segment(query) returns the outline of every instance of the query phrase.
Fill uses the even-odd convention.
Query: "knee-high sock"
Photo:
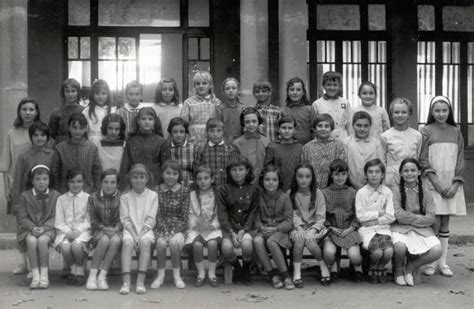
[[[440,231],[439,234],[439,239],[441,244],[442,250],[442,254],[439,260],[439,263],[440,267],[446,266],[447,255],[449,239],[449,231]]]

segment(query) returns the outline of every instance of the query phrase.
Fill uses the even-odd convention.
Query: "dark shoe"
[[[71,273],[69,274],[68,275],[66,279],[67,281],[67,285],[70,285],[71,286],[76,284],[76,276]]]
[[[374,284],[378,283],[378,276],[376,271],[371,271],[371,274],[369,276],[369,280],[368,278],[369,283]]]
[[[202,287],[204,285],[205,279],[206,278],[198,277],[197,277],[194,284],[195,287]]]
[[[247,286],[251,286],[252,284],[252,276],[250,272],[250,262],[245,262],[244,260],[242,270],[242,283]]]
[[[81,286],[85,285],[86,281],[86,279],[84,275],[78,275],[76,276],[75,285],[77,286]]]
[[[364,281],[365,281],[365,279],[363,273],[359,271],[356,271],[354,275],[354,282],[356,283],[360,283]]]
[[[381,283],[386,283],[387,281],[387,277],[385,271],[380,271],[378,277],[378,282]]]
[[[220,287],[219,286],[218,280],[215,276],[214,278],[209,278],[209,285],[214,288]]]
[[[331,278],[329,277],[321,277],[320,281],[323,286],[329,286],[331,283]]]
[[[330,273],[331,279],[331,281],[334,282],[338,282],[339,280],[339,274],[336,272],[332,272]]]
[[[295,281],[294,279],[294,284],[296,288],[303,288],[304,286],[303,280],[301,279],[296,279]]]

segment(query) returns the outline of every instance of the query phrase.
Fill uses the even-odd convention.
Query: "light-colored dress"
[[[364,248],[368,249],[371,239],[377,234],[391,236],[391,231],[390,224],[395,221],[394,207],[393,202],[393,193],[388,187],[381,185],[376,189],[369,185],[365,185],[356,193],[356,215],[361,226],[358,231],[362,238]],[[369,226],[366,223],[376,220],[377,224]],[[379,216],[379,211],[384,209],[385,213],[381,216]]]
[[[77,194],[74,194],[69,191],[59,197],[56,204],[55,227],[57,231],[55,241],[53,245],[59,252],[61,246],[64,242],[69,243],[69,241],[66,237],[67,234],[76,229],[82,233],[72,242],[80,242],[85,250],[87,250],[87,244],[92,236],[90,232],[90,220],[88,210],[88,204],[89,194],[83,191]]]
[[[393,127],[381,134],[381,143],[385,152],[386,170],[384,181],[384,185],[397,189],[400,179],[398,171],[402,160],[409,158],[413,158],[418,159],[421,150],[422,142],[422,137],[420,132],[410,127],[404,130],[399,130]]]
[[[190,204],[188,220],[188,228],[186,244],[192,243],[196,237],[201,236],[206,242],[210,240],[222,237],[222,233],[218,219],[217,212],[217,206],[214,191],[212,190],[205,193],[201,193],[197,197],[196,191],[192,191],[190,195]]]
[[[352,112],[350,104],[347,100],[341,97],[334,99],[328,100],[322,97],[313,102],[312,106],[318,115],[323,114],[329,114],[333,118],[335,126],[334,130],[332,132],[332,136],[341,140],[341,141],[352,133],[352,128],[351,124],[352,116]]]
[[[147,239],[153,243],[155,242],[155,238],[153,230],[156,223],[156,216],[158,208],[158,197],[157,193],[147,188],[140,194],[139,194],[132,190],[131,190],[121,196],[120,211],[120,219],[123,225],[123,240],[133,241],[133,238],[128,229],[133,228],[138,235],[144,227],[148,227],[148,232],[142,236],[144,240]]]
[[[434,172],[437,176],[443,187],[449,187],[456,181],[464,182],[462,176],[464,169],[464,142],[460,128],[449,125],[442,127],[435,122],[426,126],[421,130],[423,137],[423,144],[420,156],[420,162],[425,173]],[[450,199],[443,198],[434,188],[430,180],[426,178],[426,188],[431,191],[433,195],[437,215],[466,215],[466,206],[463,185],[459,187],[454,197]]]
[[[155,111],[161,122],[163,130],[163,136],[166,140],[169,137],[168,128],[170,120],[176,117],[180,117],[181,112],[183,104],[174,105],[176,104],[157,103],[152,105],[152,107]]]
[[[387,112],[384,108],[374,104],[373,105],[367,106],[361,104],[361,105],[355,107],[353,111],[354,114],[359,111],[364,111],[368,113],[371,117],[371,121],[370,136],[376,137],[378,138],[384,132],[390,129],[390,120]]]
[[[104,170],[111,168],[113,168],[120,172],[120,168],[125,147],[125,141],[121,140],[114,141],[100,140],[98,148],[98,153],[102,168]]]

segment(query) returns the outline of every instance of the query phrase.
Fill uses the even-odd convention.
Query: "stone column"
[[[3,152],[6,134],[11,127],[16,116],[16,107],[21,98],[27,96],[27,57],[28,53],[27,46],[27,0],[1,0],[0,5],[0,66],[1,70],[0,87],[1,94],[0,105],[0,146]],[[4,197],[3,173],[0,173],[0,217],[6,213],[6,201]]]
[[[284,107],[286,98],[286,83],[289,79],[297,76],[303,79],[305,83],[306,89],[309,95],[308,87],[309,73],[307,67],[307,40],[308,16],[306,0],[293,0],[291,1],[279,0],[279,18],[280,22],[279,26],[280,32],[279,40],[280,46],[280,63],[279,67],[280,73],[280,105]]]
[[[252,106],[255,102],[252,92],[253,83],[263,79],[268,79],[268,0],[240,0],[240,30],[241,36],[240,43],[241,65],[240,63],[241,77],[241,86],[244,104]]]

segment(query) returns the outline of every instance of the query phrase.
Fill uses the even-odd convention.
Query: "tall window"
[[[362,1],[344,1],[344,4],[338,4],[337,1],[315,0],[308,1],[309,17],[309,29],[308,33],[309,47],[309,66],[311,99],[314,100],[322,96],[324,92],[321,79],[324,72],[331,70],[340,72],[343,76],[343,97],[347,98],[353,106],[359,105],[358,88],[361,82],[369,80],[377,86],[378,98],[378,105],[386,107],[389,93],[389,68],[387,64],[389,60],[388,45],[390,41],[385,18],[386,12],[385,1]]]
[[[137,80],[144,85],[143,102],[153,102],[156,85],[162,77],[173,77],[177,82],[181,97],[187,97],[189,86],[188,82],[195,70],[212,70],[210,8],[209,0],[143,0],[139,1],[121,0],[70,0],[66,2],[68,7],[67,43],[65,61],[68,76],[80,81],[84,89],[83,97],[86,97],[94,79],[103,79],[107,81],[113,93],[115,103],[119,106],[124,103],[124,86],[132,80]]]
[[[459,124],[462,130],[466,147],[474,147],[474,114],[473,107],[474,91],[473,87],[474,79],[473,71],[474,59],[474,19],[474,7],[470,1],[446,1],[441,2],[437,1],[424,1],[424,4],[418,6],[418,31],[419,31],[417,76],[418,94],[418,121],[420,126],[425,125],[429,112],[429,102],[435,95],[442,94],[449,98],[453,104],[455,121]]]

